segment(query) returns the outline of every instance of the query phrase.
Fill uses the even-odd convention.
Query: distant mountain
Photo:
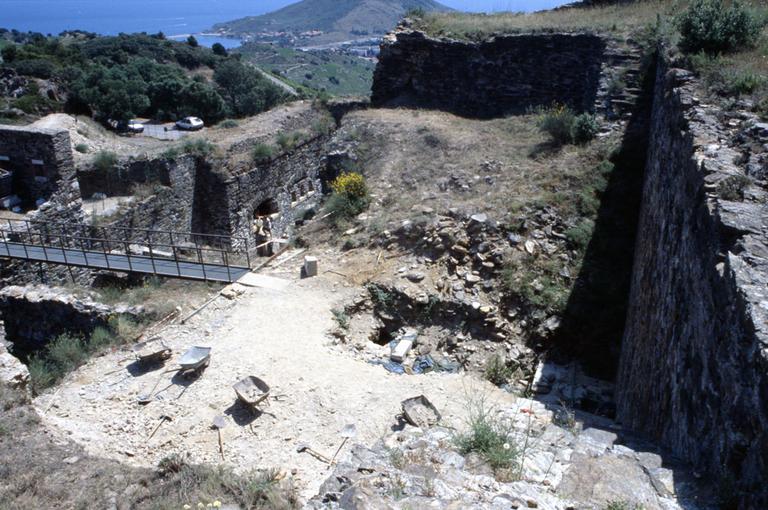
[[[409,9],[422,9],[426,11],[450,11],[451,9],[433,0],[304,0],[268,14],[243,18],[215,25],[213,29],[217,32],[240,36],[249,35],[261,40],[268,39],[292,38],[295,44],[305,44],[309,43],[322,44],[369,37],[378,37],[395,27],[397,23]],[[286,33],[291,35],[276,36],[277,33]]]

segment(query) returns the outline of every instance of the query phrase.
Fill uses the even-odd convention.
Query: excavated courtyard
[[[328,331],[334,326],[331,309],[353,291],[331,280],[335,276],[289,280],[284,272],[279,280],[269,281],[272,288],[233,286],[241,294],[232,300],[222,297],[184,325],[173,325],[161,333],[174,355],[164,366],[145,373],[133,372],[133,366],[124,360],[131,354],[121,350],[93,360],[66,379],[60,388],[37,397],[36,406],[53,433],[64,435],[83,445],[88,453],[146,467],[156,466],[161,459],[173,454],[187,455],[192,463],[220,464],[217,432],[210,427],[215,416],[226,416],[227,427],[222,430],[225,463],[241,471],[256,468],[280,468],[291,472],[304,498],[312,497],[329,474],[326,464],[296,449],[302,442],[330,457],[341,442],[340,431],[349,423],[357,427],[356,443],[371,444],[397,426],[401,400],[422,394],[427,395],[442,412],[445,424],[459,429],[466,416],[467,395],[485,391],[493,401],[506,407],[514,402],[514,396],[487,383],[456,374],[394,375],[379,367],[354,359],[340,349],[334,349]],[[232,385],[247,375],[257,375],[272,386],[272,397],[261,413],[254,413],[238,404]],[[174,367],[174,360],[192,345],[212,346],[211,363],[198,379],[185,379],[163,371]],[[159,379],[155,400],[144,407],[136,399],[150,390]],[[164,415],[173,420],[162,424],[153,438],[147,439]]]

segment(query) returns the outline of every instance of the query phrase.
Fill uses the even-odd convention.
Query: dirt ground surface
[[[49,129],[61,129],[69,131],[76,163],[87,163],[92,159],[94,154],[100,151],[110,151],[122,156],[156,155],[183,142],[174,140],[161,140],[148,135],[136,134],[119,134],[109,130],[88,117],[57,113],[49,115],[33,123],[29,127]],[[279,106],[261,114],[235,121],[238,126],[230,128],[221,127],[221,125],[209,126],[200,131],[188,133],[182,132],[183,137],[170,138],[203,138],[225,149],[256,139],[271,139],[277,132],[289,132],[306,128],[311,125],[313,119],[318,115],[313,110],[311,101],[296,101],[291,103]],[[160,124],[173,130],[173,123]],[[79,146],[87,152],[75,150]]]
[[[428,396],[442,412],[445,425],[460,428],[465,418],[467,395],[481,391],[500,404],[510,405],[516,398],[487,383],[457,374],[392,375],[383,368],[354,358],[340,347],[336,347],[328,333],[334,326],[331,309],[360,290],[333,274],[323,273],[317,278],[299,280],[301,256],[274,274],[290,282],[283,290],[235,286],[244,293],[232,300],[222,297],[184,325],[171,326],[161,336],[173,350],[173,357],[164,367],[145,372],[126,360],[128,352],[117,352],[95,359],[70,376],[58,389],[39,396],[34,403],[52,433],[79,442],[89,454],[119,460],[133,466],[155,466],[162,458],[175,453],[189,455],[191,463],[221,463],[217,433],[211,426],[215,416],[225,416],[226,426],[221,432],[225,464],[240,470],[278,467],[290,473],[305,499],[313,496],[329,474],[326,464],[305,453],[296,452],[301,442],[330,457],[341,443],[340,433],[347,424],[355,424],[357,431],[356,443],[371,444],[398,426],[401,400],[422,394]],[[238,403],[231,385],[248,375],[256,375],[272,386],[270,402],[256,414]],[[175,361],[189,346],[212,346],[211,363],[198,379],[162,372],[175,366]],[[147,393],[158,382],[156,399],[142,408],[137,402],[138,396]],[[173,420],[162,424],[152,439],[147,439],[165,415]]]

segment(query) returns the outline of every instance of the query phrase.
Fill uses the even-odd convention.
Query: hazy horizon
[[[123,32],[163,32],[169,35],[200,33],[216,23],[267,13],[296,2],[296,0],[262,0],[247,2],[239,0],[103,0],[3,0],[3,15],[0,19],[0,28],[56,34],[66,30],[80,29],[108,35]],[[442,0],[443,4],[456,9],[477,12],[490,12],[507,10],[518,11],[530,11],[550,8],[567,3],[561,0]]]

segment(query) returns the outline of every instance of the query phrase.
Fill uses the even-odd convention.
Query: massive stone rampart
[[[768,359],[768,249],[765,181],[746,181],[743,162],[757,159],[743,150],[746,145],[759,148],[761,144],[738,144],[733,142],[751,132],[768,142],[768,128],[764,134],[748,115],[721,112],[698,101],[693,76],[662,59],[658,70],[647,163],[629,309],[617,382],[618,417],[627,426],[649,434],[704,471],[735,485],[740,508],[766,508],[768,504]]]
[[[578,111],[593,111],[598,97],[602,67],[605,60],[606,43],[602,37],[584,34],[547,34],[498,36],[483,42],[434,39],[420,32],[402,28],[387,36],[381,46],[380,62],[376,69],[371,99],[374,106],[410,105],[447,110],[463,116],[486,118],[526,112],[532,107],[565,104]]]

